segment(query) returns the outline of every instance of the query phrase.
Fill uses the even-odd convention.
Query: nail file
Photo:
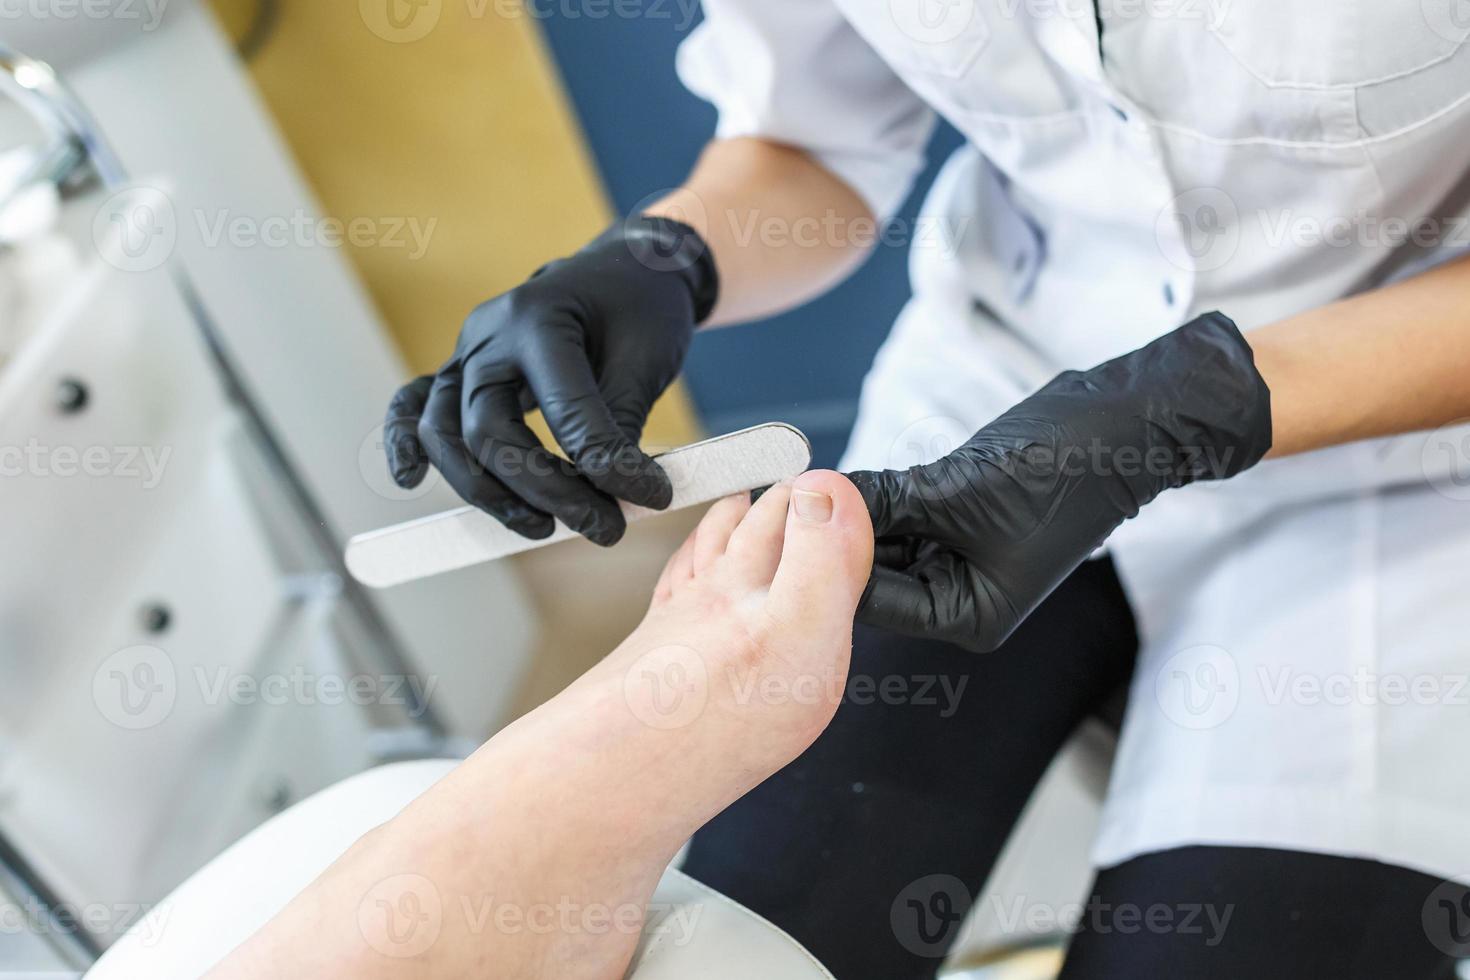
[[[356,580],[372,588],[384,588],[502,558],[579,537],[558,520],[553,535],[536,541],[523,537],[476,508],[467,506],[356,536],[349,541],[345,554],[346,566]],[[801,475],[811,464],[811,443],[799,429],[783,423],[769,423],[677,449],[656,457],[673,485],[673,500],[667,511],[654,511],[623,502],[621,508],[630,525],[655,514],[711,503],[723,497],[767,486]]]

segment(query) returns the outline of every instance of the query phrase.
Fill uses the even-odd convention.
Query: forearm
[[[1247,334],[1259,370],[1271,390],[1274,437],[1271,456],[1285,456],[1357,440],[1433,428],[1470,415],[1470,259],[1459,259],[1417,277],[1277,322]]]
[[[878,224],[864,202],[851,188],[800,150],[756,139],[714,141],[706,149],[682,188],[648,208],[646,213],[673,218],[693,225],[711,247],[720,278],[720,299],[706,325],[724,325],[770,315],[796,306],[827,290],[857,268],[878,238]]]

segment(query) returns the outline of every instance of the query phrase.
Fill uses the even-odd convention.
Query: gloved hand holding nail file
[[[899,632],[945,640],[980,652],[997,648],[1043,599],[1118,527],[1164,491],[1196,481],[1228,478],[1256,464],[1272,446],[1270,395],[1243,336],[1229,318],[1212,312],[1131,353],[1084,372],[1066,372],[985,427],[959,449],[936,462],[904,471],[850,473],[869,506],[878,540],[874,573],[858,613],[860,621]]]
[[[575,255],[546,265],[522,285],[479,306],[465,321],[453,356],[435,375],[420,378],[401,389],[391,403],[384,431],[390,471],[400,487],[417,487],[433,464],[462,498],[528,538],[545,539],[555,531],[554,518],[602,546],[617,543],[627,527],[618,500],[654,509],[668,508],[673,493],[667,476],[637,445],[652,405],[679,373],[696,325],[711,313],[718,290],[717,275],[706,244],[692,228],[665,218],[634,217],[613,226]],[[538,406],[569,461],[547,450],[524,421],[523,413]]]
[[[536,541],[521,535],[474,507],[464,507],[352,538],[346,552],[346,564],[355,579],[371,587],[387,587],[484,562],[576,537],[575,532],[561,524],[551,536]],[[811,463],[811,447],[803,433],[788,424],[772,423],[704,441],[656,457],[671,486],[670,510],[711,503],[722,498],[789,480],[805,472]],[[621,515],[630,524],[655,512],[624,502]]]

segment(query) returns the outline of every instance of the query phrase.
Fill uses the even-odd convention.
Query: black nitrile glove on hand
[[[419,378],[398,391],[390,406],[384,434],[391,475],[405,489],[419,485],[431,463],[463,498],[527,537],[542,539],[554,531],[553,516],[600,545],[615,544],[627,528],[615,498],[659,510],[669,506],[673,489],[664,471],[637,446],[649,411],[681,369],[696,324],[710,314],[719,288],[713,258],[695,230],[670,219],[637,216],[613,226],[575,255],[548,264],[522,285],[479,306],[464,323],[454,355],[436,375]],[[570,462],[544,448],[522,416],[538,406]]]
[[[878,540],[874,573],[859,610],[859,621],[907,634],[942,639],[976,651],[992,651],[1123,522],[1165,490],[1195,481],[1228,478],[1258,463],[1271,446],[1270,395],[1244,338],[1227,316],[1211,312],[1140,349],[1085,372],[1067,372],[981,430],[966,444],[938,462],[908,470],[850,474],[869,506]]]

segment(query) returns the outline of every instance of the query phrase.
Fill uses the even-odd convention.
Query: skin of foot
[[[363,837],[289,906],[210,974],[219,978],[310,976],[369,978],[492,976],[510,978],[621,978],[636,950],[646,907],[666,866],[693,831],[802,752],[831,722],[847,677],[854,612],[872,567],[873,532],[857,489],[841,474],[817,470],[767,492],[753,505],[744,496],[717,502],[665,567],[643,623],[603,661],[552,700],[509,726],[387,824]]]

